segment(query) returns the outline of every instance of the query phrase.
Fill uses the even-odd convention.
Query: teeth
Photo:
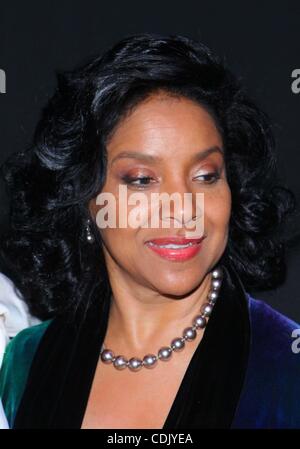
[[[155,246],[160,248],[175,249],[180,249],[189,247],[193,245],[195,244],[191,242],[190,242],[186,244],[182,245],[173,244],[159,245],[152,243],[154,242],[149,242],[147,243],[151,246]]]

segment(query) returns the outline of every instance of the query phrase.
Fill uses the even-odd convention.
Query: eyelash
[[[138,188],[143,189],[149,186],[152,183],[134,184],[134,182],[144,180],[142,181],[149,180],[153,180],[153,178],[148,176],[142,177],[135,177],[126,176],[122,177],[122,179],[126,184],[134,186]],[[217,182],[220,178],[220,174],[217,172],[211,172],[194,178],[192,179],[196,179],[202,176],[203,177],[213,177],[213,179],[209,181],[205,182],[205,184],[213,184]]]
[[[134,182],[142,180],[153,180],[153,178],[148,176],[144,177],[135,177],[125,176],[123,177],[122,178],[123,182],[127,183],[126,184],[134,186],[138,188],[142,188],[142,189],[148,186],[149,186],[150,183],[144,184],[133,184]]]
[[[195,179],[199,178],[200,177],[213,177],[213,180],[211,181],[206,182],[206,184],[214,184],[216,182],[220,179],[220,173],[218,172],[212,172],[202,175],[199,176],[194,178]]]

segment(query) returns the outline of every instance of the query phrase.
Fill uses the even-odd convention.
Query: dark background
[[[5,2],[0,0],[0,68],[5,70],[7,79],[7,94],[0,94],[0,164],[13,152],[23,149],[29,145],[41,108],[54,90],[56,81],[55,70],[71,69],[75,65],[104,50],[113,43],[127,35],[139,32],[154,32],[166,34],[182,34],[201,40],[221,56],[225,56],[233,70],[242,80],[258,103],[269,115],[274,125],[280,171],[284,184],[292,189],[300,201],[299,169],[300,165],[300,94],[293,94],[291,88],[291,72],[300,67],[300,1],[269,2],[239,1],[183,1],[179,2],[163,1],[68,1]],[[288,229],[289,248],[288,253],[288,274],[285,284],[277,290],[256,293],[255,297],[264,299],[282,312],[300,322],[300,300],[299,296],[300,280],[300,219],[299,213]],[[3,183],[0,180],[0,230],[7,226],[8,202]]]

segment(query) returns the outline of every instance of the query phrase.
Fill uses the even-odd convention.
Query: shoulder
[[[32,352],[33,350],[39,342],[52,320],[48,320],[36,325],[32,326],[25,329],[20,332],[11,340],[6,349],[5,354],[5,358],[9,354],[24,354],[24,350],[28,355],[28,351]]]
[[[10,425],[11,425],[24,390],[29,372],[35,353],[44,334],[52,320],[48,320],[38,325],[33,326],[23,330],[16,335],[7,346],[5,352],[3,362],[0,373],[0,397],[2,401],[4,409]]]
[[[245,379],[233,427],[254,428],[289,428],[300,427],[300,411],[299,407],[300,387],[300,340],[298,337],[298,350],[296,335],[300,336],[300,325],[286,316],[277,311],[263,301],[254,298],[247,294],[250,320],[250,349]]]
[[[250,322],[251,326],[252,340],[253,344],[260,345],[262,348],[268,346],[270,350],[269,357],[275,356],[278,357],[283,356],[295,361],[300,365],[300,353],[298,358],[293,357],[297,351],[295,353],[295,338],[300,335],[300,325],[296,322],[274,309],[263,301],[255,298],[248,294]]]
[[[265,324],[270,325],[275,323],[280,326],[281,329],[290,330],[300,326],[300,324],[294,321],[288,317],[276,310],[272,307],[262,300],[252,297],[248,292],[247,294],[249,305],[250,310],[252,318],[256,319],[263,318]]]

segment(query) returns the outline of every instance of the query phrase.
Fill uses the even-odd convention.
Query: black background
[[[291,89],[291,71],[300,68],[300,1],[269,2],[195,1],[115,1],[105,2],[99,1],[72,1],[0,2],[0,68],[6,71],[6,94],[0,94],[0,164],[13,152],[28,146],[42,106],[53,92],[56,83],[55,70],[71,69],[75,65],[104,50],[110,45],[127,35],[139,32],[154,32],[166,34],[182,34],[201,40],[221,56],[225,56],[232,69],[243,81],[252,96],[269,115],[274,125],[280,171],[284,183],[294,191],[299,202],[300,196],[299,168],[300,164],[300,94],[294,94]],[[288,259],[289,272],[285,284],[278,289],[267,292],[257,292],[255,297],[264,299],[279,310],[300,322],[300,300],[298,291],[300,286],[300,217],[298,213],[293,224],[288,227],[289,246]],[[3,184],[0,183],[0,228],[7,226],[8,202]]]

